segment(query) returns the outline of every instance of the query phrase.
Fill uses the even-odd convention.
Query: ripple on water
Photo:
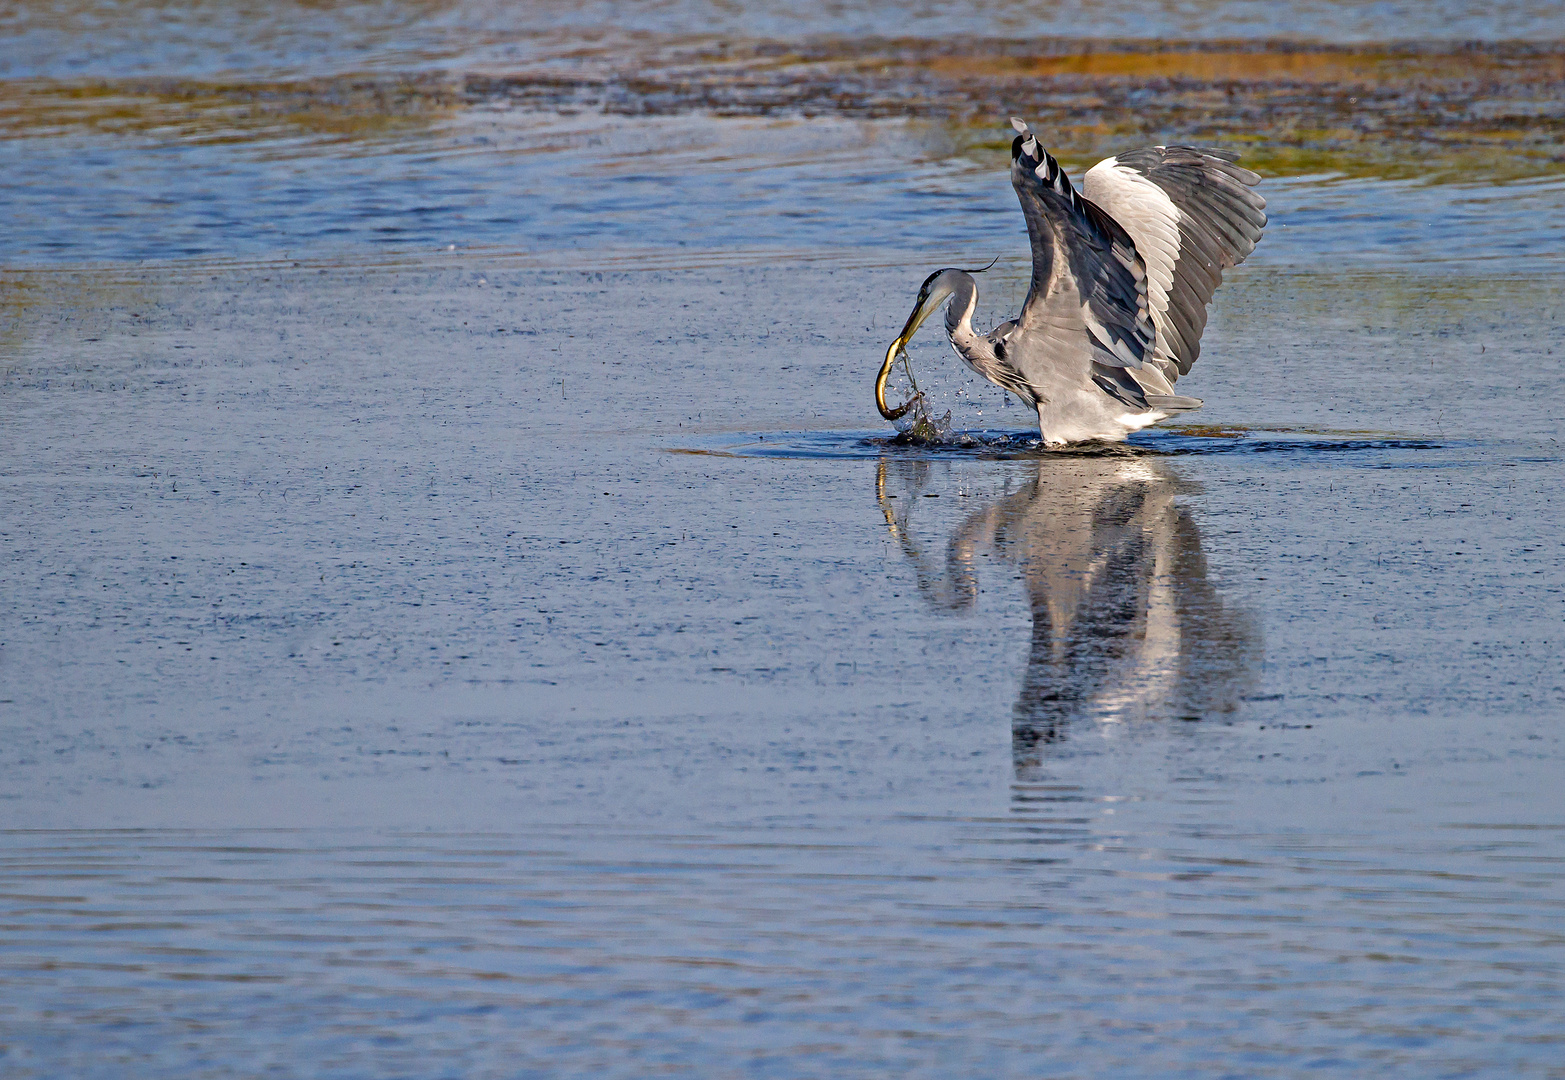
[[[255,1063],[315,1061],[320,1075],[388,1074],[439,1061],[450,1075],[644,1075],[648,1059],[679,1075],[902,1075],[1015,1074],[1093,1067],[1097,1074],[1144,1075],[1197,1075],[1214,1059],[1248,1061],[1247,1075],[1353,1074],[1359,1062],[1444,1073],[1497,1061],[1542,1076],[1558,1040],[1554,992],[1560,985],[1561,830],[1421,816],[1388,848],[1375,832],[1268,831],[1216,819],[1199,799],[1153,807],[1059,780],[1015,786],[1010,814],[916,814],[842,826],[825,819],[690,832],[560,825],[484,834],[81,832],[0,835],[0,983],[8,1076],[172,1074],[238,1075]]]
[[[1352,455],[1357,465],[1415,463],[1407,454],[1438,451],[1472,451],[1484,445],[1474,440],[1438,439],[1379,432],[1340,432],[1300,429],[1233,429],[1194,426],[1137,432],[1124,442],[1082,445],[1059,449],[1045,448],[1036,432],[987,430],[954,431],[938,439],[918,439],[903,433],[856,431],[739,433],[708,437],[692,445],[668,448],[672,453],[749,458],[948,460],[1014,460],[1085,456],[1168,456],[1238,454]]]

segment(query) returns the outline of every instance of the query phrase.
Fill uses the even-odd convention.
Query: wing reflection
[[[1013,746],[1019,771],[1036,763],[1048,745],[1064,738],[1069,724],[1078,720],[1200,719],[1232,711],[1252,681],[1261,651],[1259,632],[1246,613],[1226,607],[1208,577],[1195,521],[1176,498],[1183,486],[1171,469],[1155,458],[1079,456],[1017,463],[1010,490],[987,498],[953,525],[931,520],[938,512],[919,498],[932,483],[930,462],[881,460],[876,491],[889,528],[916,568],[920,593],[939,611],[958,612],[974,609],[979,592],[979,565],[1001,561],[1018,570],[1029,593],[1033,637],[1013,721]],[[928,532],[948,537],[939,558],[918,539],[921,517]]]

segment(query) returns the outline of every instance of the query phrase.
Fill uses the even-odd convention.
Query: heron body
[[[946,302],[946,329],[955,351],[970,368],[1037,410],[1043,443],[1052,447],[1087,441],[1120,441],[1133,431],[1201,405],[1201,400],[1176,394],[1173,385],[1197,360],[1211,298],[1225,271],[1241,263],[1253,250],[1266,223],[1265,200],[1252,190],[1261,178],[1235,164],[1235,155],[1222,150],[1180,146],[1148,147],[1106,159],[1086,173],[1080,193],[1023,121],[1011,120],[1019,133],[1013,142],[1011,176],[1028,228],[1033,265],[1029,292],[1018,317],[983,334],[971,325],[978,289],[971,272],[947,268],[930,275],[902,332],[889,348],[877,382],[877,403],[884,417],[896,420],[914,405],[888,408],[883,393],[891,365],[921,324]]]

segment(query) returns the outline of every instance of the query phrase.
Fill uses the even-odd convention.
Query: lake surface
[[[1001,4],[982,26],[945,7],[785,4],[531,5],[43,5],[0,7],[0,731],[0,1069],[6,1077],[1023,1076],[1560,1076],[1565,979],[1565,448],[1565,19],[1556,5]],[[1187,391],[1206,407],[1111,450],[1045,454],[1023,410],[961,371],[932,330],[912,348],[920,383],[965,439],[909,447],[872,410],[873,371],[931,267],[987,263],[979,321],[1009,316],[1026,292],[1025,232],[1004,172],[1009,112],[1040,118],[1073,171],[1127,143],[1197,138],[1236,147],[1263,172],[1272,223],[1255,257],[1222,287]]]

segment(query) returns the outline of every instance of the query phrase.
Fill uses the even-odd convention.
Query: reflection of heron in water
[[[1033,625],[1028,664],[1014,712],[1013,738],[1018,770],[1036,761],[1041,745],[1064,739],[1070,720],[1202,719],[1232,711],[1247,687],[1260,651],[1258,633],[1244,613],[1225,608],[1207,575],[1196,524],[1176,499],[1181,484],[1164,464],[1145,457],[1095,456],[1024,462],[1021,487],[972,511],[949,533],[942,561],[932,557],[916,538],[918,498],[887,499],[891,485],[915,495],[928,483],[930,462],[882,460],[876,489],[889,526],[917,570],[920,591],[935,608],[956,613],[973,609],[978,595],[978,566],[999,557],[1017,568],[1029,594]]]

